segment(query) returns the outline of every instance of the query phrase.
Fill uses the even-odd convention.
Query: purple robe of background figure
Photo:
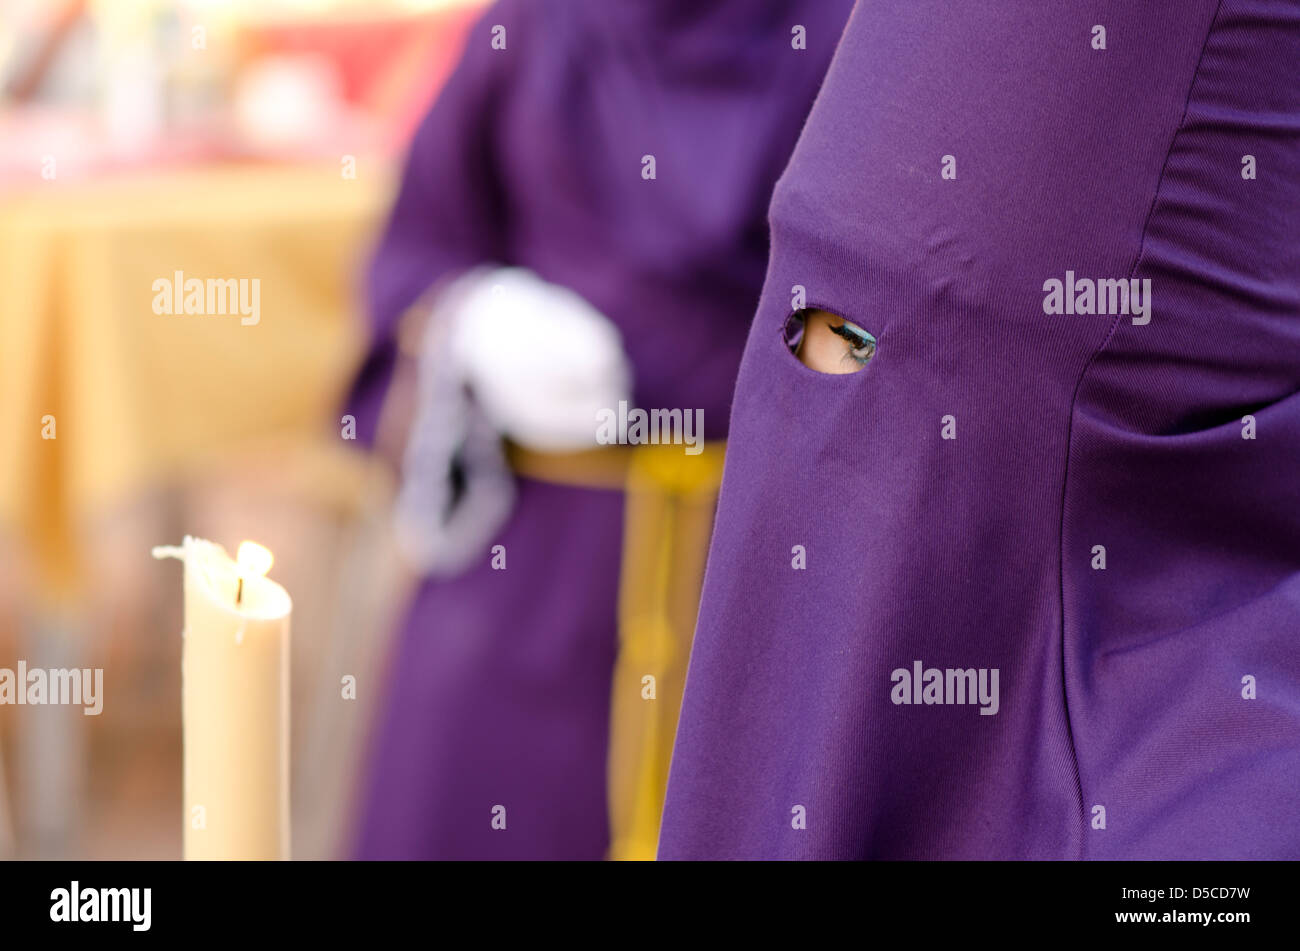
[[[726,469],[662,824],[660,858],[1300,858],[1300,95],[1300,6],[1252,0],[1088,4],[863,0],[855,11],[771,208],[773,258],[737,382]],[[876,356],[854,375],[824,376],[799,363],[781,340],[796,284],[812,306],[839,313],[878,337]],[[1072,271],[1078,280],[1150,281],[1150,314],[1126,313],[1079,288],[1073,313],[1056,313],[1048,295]],[[998,671],[996,709],[956,690],[982,676],[990,694]]]
[[[394,364],[394,327],[404,311],[435,281],[487,262],[526,266],[546,280],[574,289],[619,327],[633,370],[637,406],[702,408],[708,438],[724,437],[735,373],[768,256],[766,213],[772,187],[787,160],[848,14],[849,0],[619,0],[556,2],[499,2],[471,31],[463,60],[415,136],[395,208],[372,268],[370,290],[375,345],[352,397],[360,438],[370,441]],[[424,582],[395,648],[364,788],[354,855],[369,858],[601,858],[608,844],[605,763],[621,537],[622,494],[520,480],[515,510],[496,541],[509,551],[509,571],[491,571],[488,558],[456,579]],[[492,806],[508,803],[508,835],[490,828]],[[505,49],[492,48],[494,26],[504,26]],[[643,178],[646,155],[655,156],[655,178]]]

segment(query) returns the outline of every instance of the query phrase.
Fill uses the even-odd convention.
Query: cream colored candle
[[[187,536],[182,546],[154,548],[154,557],[177,557],[184,562],[184,620],[182,666],[184,853],[185,859],[288,859],[289,853],[289,650],[291,599],[282,587],[264,576],[272,561],[269,551],[248,541],[241,545],[237,562],[220,545]]]

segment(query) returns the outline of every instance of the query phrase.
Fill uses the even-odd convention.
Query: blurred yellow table
[[[32,547],[40,574],[53,595],[68,591],[78,578],[75,531],[85,515],[141,489],[186,475],[244,442],[271,436],[338,433],[335,411],[358,359],[364,333],[360,307],[360,270],[390,198],[393,179],[389,169],[367,171],[363,162],[355,179],[343,178],[338,167],[241,166],[161,173],[135,179],[65,185],[55,182],[0,198],[0,525]],[[187,278],[260,280],[260,322],[243,326],[238,316],[156,315],[154,281],[179,271]],[[54,439],[43,438],[46,415],[54,417]]]

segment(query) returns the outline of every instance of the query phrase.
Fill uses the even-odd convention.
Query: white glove
[[[596,447],[597,413],[630,398],[631,372],[617,328],[576,293],[543,281],[528,269],[483,269],[472,270],[456,280],[438,297],[421,345],[416,413],[404,457],[403,478],[394,513],[397,540],[406,557],[422,572],[432,575],[455,575],[481,556],[508,518],[514,502],[514,483],[501,446],[501,435],[530,448],[557,451]],[[458,459],[464,478],[463,492],[453,503],[452,461]]]
[[[505,268],[484,272],[460,290],[452,347],[477,402],[497,430],[518,444],[542,450],[562,451],[596,447],[597,412],[602,409],[616,409],[620,400],[630,400],[631,372],[618,329],[574,291],[546,282],[527,269]]]

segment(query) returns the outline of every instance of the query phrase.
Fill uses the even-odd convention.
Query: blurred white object
[[[508,518],[514,501],[514,483],[502,446],[502,436],[529,448],[556,451],[596,448],[597,413],[630,398],[632,373],[617,328],[575,292],[546,282],[527,269],[501,268],[472,270],[452,283],[437,299],[421,347],[416,415],[405,452],[402,483],[395,509],[395,534],[405,556],[425,574],[455,574],[479,557]],[[455,496],[452,475],[454,463],[463,475],[460,496]]]
[[[454,350],[476,399],[493,426],[518,444],[541,450],[577,450],[595,447],[597,413],[630,398],[631,372],[617,328],[574,291],[546,282],[527,269],[509,268],[484,272],[464,286],[448,291],[460,297],[448,303],[456,308]]]
[[[234,103],[236,124],[244,141],[253,148],[268,149],[296,148],[322,140],[336,124],[342,108],[341,84],[335,65],[319,54],[271,55],[251,65],[240,77]]]
[[[163,131],[165,119],[162,89],[163,75],[147,47],[141,47],[123,54],[111,64],[104,91],[103,112],[112,151],[123,158],[146,154]]]

